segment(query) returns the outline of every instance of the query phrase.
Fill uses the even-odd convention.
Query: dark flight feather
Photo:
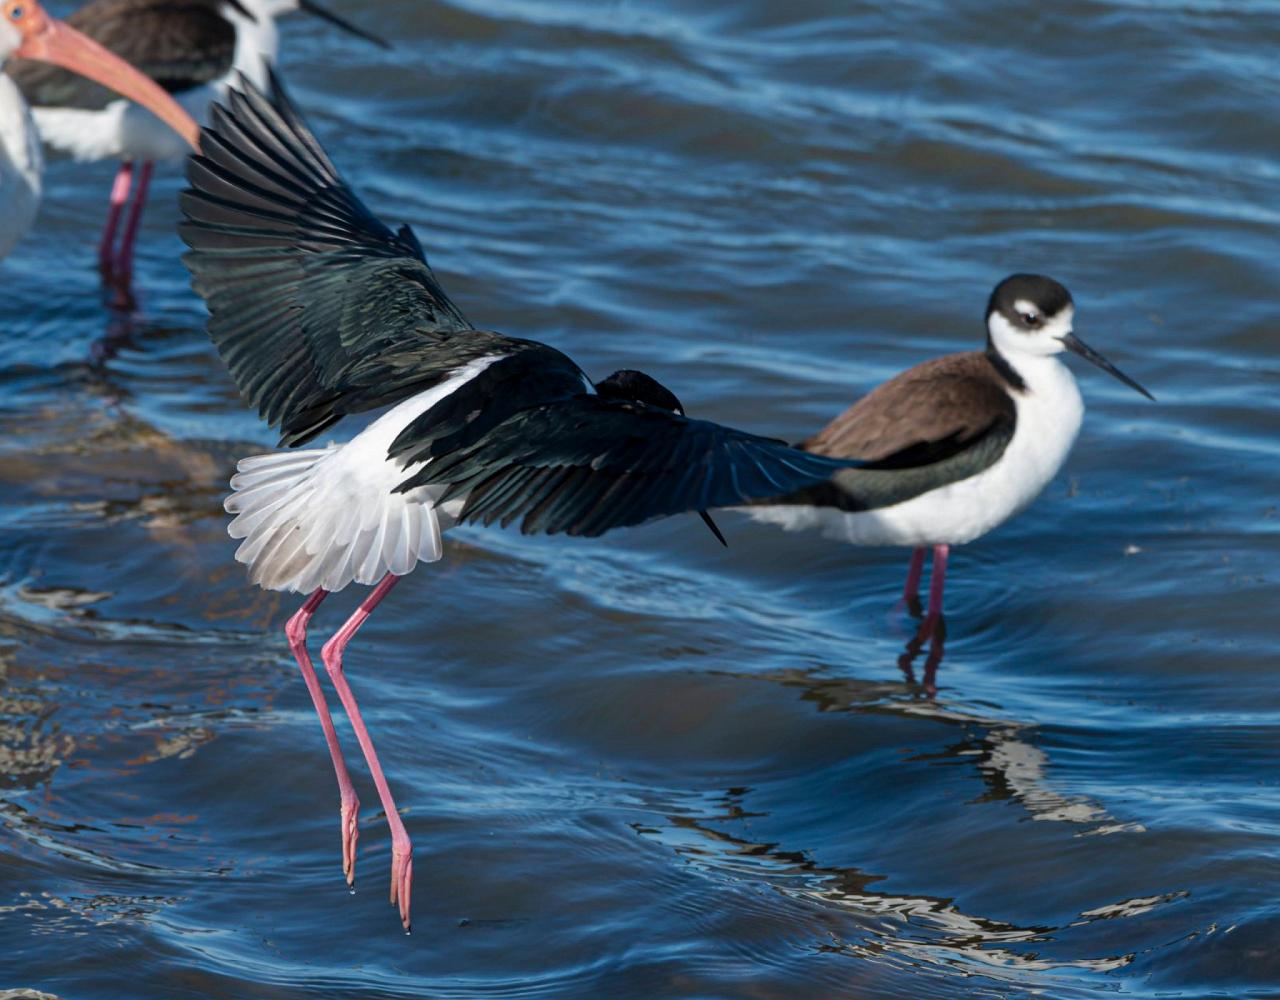
[[[209,333],[246,400],[272,425],[281,427],[283,445],[298,446],[345,415],[391,404],[432,386],[478,354],[470,325],[439,285],[409,227],[393,232],[373,215],[345,183],[273,75],[274,102],[242,80],[243,93],[231,92],[227,108],[216,106],[202,137],[202,154],[188,159],[189,188],[180,201],[187,218],[179,230],[191,250],[183,257],[210,309]],[[421,363],[427,351],[436,359],[431,367]]]

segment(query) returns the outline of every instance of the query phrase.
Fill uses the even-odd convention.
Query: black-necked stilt
[[[352,583],[377,585],[353,616],[323,647],[322,659],[353,725],[389,821],[393,839],[392,899],[408,927],[412,849],[341,664],[347,643],[403,574],[442,555],[441,534],[462,516],[520,522],[523,531],[592,535],[666,515],[732,505],[815,485],[848,463],[802,452],[779,442],[684,416],[675,397],[647,375],[623,370],[594,385],[571,359],[544,344],[474,329],[438,284],[411,229],[392,231],[375,218],[345,184],[275,80],[273,101],[251,84],[229,94],[228,110],[216,105],[202,137],[202,155],[190,159],[182,229],[195,288],[209,304],[209,333],[246,400],[282,432],[281,444],[298,447],[331,426],[371,412],[375,417],[344,444],[250,457],[240,463],[226,507],[252,580],[265,588],[310,594],[285,629],[324,729],[340,787],[344,872],[353,878],[358,804],[306,646],[307,623],[325,596]],[[451,470],[426,484],[425,472],[439,463]]]
[[[751,508],[752,516],[793,529],[818,528],[830,537],[856,544],[914,547],[904,595],[914,601],[928,546],[934,553],[929,605],[921,636],[934,634],[941,619],[946,567],[950,546],[971,542],[1027,507],[1060,469],[1078,433],[1084,406],[1073,375],[1057,356],[1066,350],[1079,354],[1148,398],[1153,396],[1079,339],[1073,332],[1074,306],[1069,290],[1050,277],[1017,273],[1000,282],[992,293],[986,310],[987,350],[949,355],[919,364],[873,390],[799,447],[814,454],[862,459],[866,465],[837,473],[829,482]]]
[[[238,73],[265,87],[267,68],[275,62],[278,44],[276,17],[297,10],[308,11],[359,37],[384,45],[380,39],[308,0],[94,0],[70,15],[69,24],[144,72],[172,94],[194,118],[204,122],[210,102],[222,97]],[[50,68],[30,63],[16,63],[8,69],[32,107],[41,138],[53,148],[82,160],[118,159],[122,162],[111,190],[109,210],[99,249],[99,262],[105,272],[125,281],[131,269],[133,249],[155,161],[181,158],[188,150],[146,112],[108,92]],[[115,244],[122,213],[133,185],[135,160],[141,162],[135,198],[117,248]]]
[[[13,58],[31,60],[31,65],[62,68],[69,74],[79,74],[114,92],[140,102],[165,123],[156,127],[169,130],[175,144],[194,149],[199,134],[196,123],[163,89],[132,67],[62,21],[50,17],[35,0],[8,0],[0,5],[0,65]],[[39,137],[26,102],[12,80],[0,74],[0,258],[5,257],[34,221],[40,198],[43,163]]]

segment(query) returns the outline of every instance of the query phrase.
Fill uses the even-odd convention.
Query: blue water
[[[336,788],[318,725],[281,633],[292,601],[249,588],[233,558],[220,501],[236,457],[273,443],[222,372],[177,255],[177,166],[161,169],[140,252],[136,313],[105,305],[92,261],[112,165],[51,164],[41,225],[1,267],[0,370],[0,988],[35,988],[64,998],[777,997],[1280,997],[1280,693],[1277,665],[1280,213],[1280,9],[1268,4],[1097,2],[1026,4],[492,0],[337,3],[398,43],[389,55],[298,18],[284,26],[283,71],[335,159],[384,219],[413,223],[444,285],[475,322],[566,349],[593,375],[640,365],[668,383],[693,413],[794,439],[810,434],[875,382],[930,355],[978,346],[989,287],[1012,269],[1052,273],[1076,294],[1078,333],[1157,394],[1156,405],[1082,364],[1086,425],[1066,468],[1028,512],[952,558],[945,656],[932,683],[904,655],[916,623],[896,605],[907,553],[843,547],[724,515],[727,551],[691,516],[583,542],[472,528],[449,534],[445,561],[405,580],[351,647],[346,663],[415,845],[414,934],[406,938],[386,900],[390,837],[345,719],[338,718],[363,803],[357,892],[341,879]],[[354,589],[326,603],[313,630],[317,646],[359,599]]]

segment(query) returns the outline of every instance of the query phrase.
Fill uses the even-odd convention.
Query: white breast
[[[5,257],[33,223],[39,206],[43,163],[37,132],[24,99],[11,78],[0,73],[0,258]]]
[[[1083,402],[1072,373],[1054,357],[1023,357],[1017,359],[1017,369],[1027,388],[1015,395],[1017,414],[1014,436],[998,461],[976,476],[938,488],[899,504],[874,511],[847,513],[831,508],[797,506],[755,507],[746,509],[754,518],[783,526],[786,530],[819,529],[828,537],[855,544],[919,546],[941,544],[963,544],[976,539],[1026,508],[1052,479],[1066,459],[1083,419]]]

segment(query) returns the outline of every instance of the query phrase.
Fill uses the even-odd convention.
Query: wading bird
[[[67,23],[138,68],[170,92],[197,121],[205,121],[210,103],[223,97],[238,73],[265,88],[267,71],[275,60],[279,43],[275,18],[298,9],[326,20],[349,33],[381,45],[386,43],[310,0],[94,0],[70,15]],[[50,147],[81,160],[120,159],[121,163],[111,190],[108,213],[99,248],[99,264],[105,275],[126,283],[131,272],[134,246],[156,160],[180,159],[188,149],[143,110],[105,90],[50,67],[20,61],[7,69],[32,107],[41,137]],[[135,162],[140,162],[136,193],[121,234],[120,222],[133,185]]]
[[[733,505],[814,485],[851,463],[800,452],[776,441],[684,416],[674,395],[645,374],[622,370],[594,384],[570,358],[548,346],[474,328],[439,286],[411,229],[390,230],[370,213],[343,180],[275,80],[271,101],[249,82],[213,110],[198,156],[190,158],[181,227],[194,286],[210,308],[209,333],[245,400],[295,448],[333,425],[356,427],[359,414],[374,414],[345,444],[249,457],[240,462],[226,506],[251,580],[264,588],[310,594],[285,629],[324,730],[340,787],[343,864],[348,881],[353,878],[358,803],[306,645],[307,623],[328,594],[355,582],[375,589],[321,650],[323,661],[353,726],[387,815],[393,839],[391,899],[409,927],[412,849],[342,665],[345,646],[398,580],[416,565],[442,557],[441,534],[461,518],[506,524],[518,519],[523,531],[591,536],[668,515]]]
[[[79,74],[146,107],[162,120],[155,127],[167,131],[176,145],[194,149],[198,135],[197,124],[162,88],[114,55],[63,22],[49,16],[35,0],[8,0],[0,5],[0,64],[14,58],[36,61],[31,64],[60,67],[70,74]],[[7,255],[35,219],[40,200],[43,163],[40,141],[30,110],[12,79],[0,74],[0,259]]]
[[[928,547],[934,549],[929,604],[920,635],[933,635],[941,621],[949,547],[977,539],[1027,507],[1061,468],[1080,428],[1084,406],[1075,378],[1058,357],[1064,350],[1078,354],[1148,398],[1153,396],[1078,338],[1073,331],[1074,305],[1068,289],[1050,277],[1016,273],[997,284],[986,307],[987,350],[953,354],[919,364],[873,390],[799,447],[813,454],[861,459],[865,465],[836,473],[830,481],[750,508],[752,516],[793,530],[816,528],[832,538],[859,545],[909,546],[914,549],[903,594],[909,603],[915,600]]]

